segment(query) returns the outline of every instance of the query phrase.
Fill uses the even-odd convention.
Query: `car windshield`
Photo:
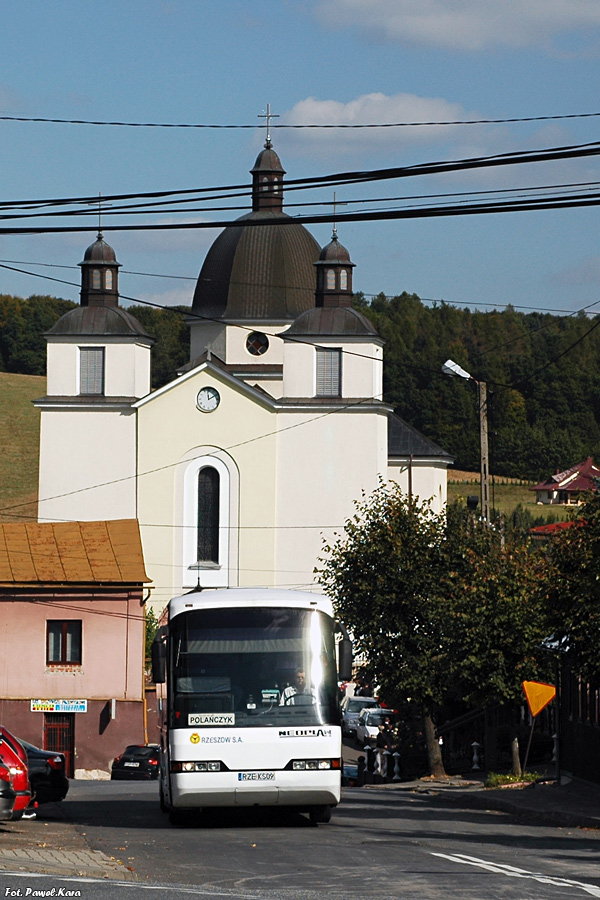
[[[350,698],[345,709],[349,712],[358,712],[366,707],[372,706],[376,701],[372,698],[362,698]]]
[[[371,726],[383,724],[389,717],[389,713],[381,712],[374,712],[374,711],[367,714],[366,719],[366,723]]]
[[[143,746],[128,746],[122,756],[130,756],[142,759],[148,759],[156,755],[158,751],[156,748]]]

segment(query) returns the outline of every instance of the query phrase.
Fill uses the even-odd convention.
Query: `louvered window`
[[[198,506],[197,539],[197,561],[219,563],[219,533],[220,481],[219,474],[215,468],[208,466],[202,468],[198,475]]]
[[[80,394],[104,394],[104,348],[93,348],[80,348]]]
[[[323,397],[328,396],[341,396],[341,349],[327,349],[317,348],[316,353],[316,390],[317,396]]]

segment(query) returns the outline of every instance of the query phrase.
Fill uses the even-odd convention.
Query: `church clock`
[[[216,388],[212,387],[203,387],[198,393],[196,403],[198,409],[204,412],[212,412],[217,408],[220,402],[220,395]]]

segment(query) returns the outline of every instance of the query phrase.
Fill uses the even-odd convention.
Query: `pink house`
[[[593,458],[589,457],[584,461],[564,471],[551,476],[544,481],[529,489],[537,493],[537,502],[547,504],[573,504],[579,502],[581,494],[591,490],[597,490],[597,483],[595,479],[600,479],[600,467],[594,464]]]
[[[81,522],[0,524],[0,722],[18,736],[44,748],[66,753],[70,776],[83,777],[109,772],[112,759],[129,743],[145,743],[146,724],[144,701],[144,584],[149,582],[145,571],[138,525],[134,519],[99,522]]]

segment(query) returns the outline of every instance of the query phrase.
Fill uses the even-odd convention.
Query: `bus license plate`
[[[275,780],[275,772],[238,772],[238,781],[271,781]]]

